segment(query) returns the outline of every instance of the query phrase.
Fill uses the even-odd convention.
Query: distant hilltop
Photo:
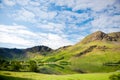
[[[110,33],[107,34],[101,31],[96,31],[98,32],[95,32],[89,35],[82,40],[81,43],[86,43],[98,40],[103,41],[111,41],[120,42],[120,32],[116,32]]]

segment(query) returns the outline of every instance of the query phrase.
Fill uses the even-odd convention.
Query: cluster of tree
[[[30,71],[35,72],[39,71],[38,70],[38,67],[36,62],[31,60],[30,62],[29,60],[29,65],[30,63],[29,67]]]
[[[60,58],[52,57],[50,58],[49,58],[44,62],[54,62],[64,59],[64,57],[58,57]]]
[[[109,79],[112,80],[120,80],[120,74],[114,74],[110,76]]]
[[[5,60],[1,59],[0,60],[0,70],[7,70],[9,65],[9,62]]]
[[[109,62],[103,63],[103,65],[108,66],[120,66],[120,61],[116,61],[118,62]]]
[[[43,73],[50,74],[54,73],[52,74],[58,74],[58,72],[53,70],[53,68],[58,67],[56,68],[64,69],[65,64],[66,65],[69,65],[70,63],[71,62],[64,61],[54,62],[54,61],[63,59],[65,57],[62,57],[58,59],[54,58],[49,58],[52,60],[53,60],[53,62],[51,61],[49,62],[44,62],[40,60],[34,61],[36,60],[22,61],[17,61],[19,60],[15,61],[16,60],[9,61],[2,59],[0,59],[0,70],[11,71],[24,71],[29,72],[27,71],[34,72],[38,72]]]
[[[0,70],[14,71],[28,71],[37,72],[38,70],[38,69],[37,65],[35,61],[31,60],[27,62],[21,61],[9,61],[1,59],[0,60]]]

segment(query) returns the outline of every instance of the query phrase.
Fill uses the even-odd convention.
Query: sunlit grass
[[[0,75],[7,76],[9,76],[9,80],[11,80],[10,77],[15,77],[20,79],[18,80],[22,80],[22,78],[24,78],[32,80],[109,80],[109,76],[113,74],[116,74],[118,72],[114,73],[116,72],[110,73],[96,73],[82,74],[76,74],[62,75],[53,75],[43,74],[31,72],[16,72],[4,71],[0,71]]]

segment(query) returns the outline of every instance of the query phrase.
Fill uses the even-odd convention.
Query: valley
[[[55,50],[45,46],[36,46],[31,48],[23,49],[16,49],[0,48],[0,73],[1,76],[14,77],[12,78],[16,77],[23,78],[23,77],[29,80],[63,80],[61,79],[68,80],[109,80],[109,76],[113,74],[118,74],[120,71],[120,32],[115,32],[106,34],[106,33],[99,31],[96,32],[91,34],[86,37],[81,41],[75,44],[76,45],[65,46]],[[33,77],[30,75],[33,75],[37,77]],[[23,80],[25,79],[21,79],[19,80]],[[16,72],[13,71],[18,71]],[[48,77],[47,79],[45,78]]]

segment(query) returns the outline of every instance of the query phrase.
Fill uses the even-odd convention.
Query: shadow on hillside
[[[26,78],[22,78],[16,77],[6,76],[0,75],[0,80],[31,80],[33,79]]]

